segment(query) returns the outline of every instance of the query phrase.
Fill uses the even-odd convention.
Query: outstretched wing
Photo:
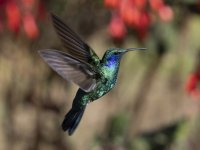
[[[60,19],[56,15],[52,14],[51,15],[52,19],[54,27],[55,27],[56,31],[65,47],[66,48],[68,53],[76,58],[80,59],[81,61],[86,62],[96,67],[100,62],[99,58],[96,54],[86,43],[82,41],[80,37],[73,31]]]
[[[50,67],[54,70],[65,79],[68,80],[72,81],[78,85],[79,85],[80,88],[86,92],[88,92],[94,89],[96,85],[96,81],[97,82],[95,78],[96,73],[95,72],[90,65],[84,63],[77,59],[72,56],[60,51],[47,49],[48,50],[40,50],[39,53],[42,58],[48,63]]]

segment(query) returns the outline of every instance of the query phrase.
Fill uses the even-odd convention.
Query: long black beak
[[[128,51],[126,52],[130,51],[141,50],[146,50],[148,48],[130,48],[126,49]]]

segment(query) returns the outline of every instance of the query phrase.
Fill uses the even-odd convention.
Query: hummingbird
[[[116,83],[119,68],[121,59],[124,54],[131,51],[138,50],[144,50],[147,48],[130,48],[126,49],[120,48],[111,48],[106,51],[102,59],[99,58],[93,49],[89,46],[68,26],[57,16],[51,13],[51,17],[53,24],[54,28],[66,50],[66,52],[50,49],[39,50],[39,54],[50,67],[61,76],[66,80],[71,81],[79,86],[78,90],[73,101],[70,111],[66,114],[64,119],[62,123],[62,128],[64,131],[68,131],[68,135],[72,135],[80,122],[85,110],[87,105],[103,96],[107,93],[113,88]]]

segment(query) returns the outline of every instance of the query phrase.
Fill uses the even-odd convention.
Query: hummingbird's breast
[[[95,100],[101,97],[107,93],[113,88],[116,83],[118,71],[118,67],[116,66],[112,66],[102,65],[101,69],[102,75],[103,77],[101,78],[97,84],[97,87],[92,91],[90,95],[91,101]]]
[[[99,80],[95,89],[88,93],[83,91],[84,90],[79,89],[76,95],[73,106],[77,105],[77,107],[85,106],[88,103],[98,99],[103,96],[107,93],[113,88],[116,83],[118,70],[118,67],[114,67],[103,65],[102,66],[100,69],[100,70],[102,74],[102,78],[100,79]]]

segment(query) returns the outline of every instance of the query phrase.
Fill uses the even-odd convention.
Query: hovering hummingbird
[[[139,50],[144,50],[147,48],[128,48],[130,49],[114,48],[108,49],[105,53],[102,59],[100,59],[93,50],[84,42],[80,38],[77,34],[73,31],[62,21],[55,15],[51,13],[52,21],[56,31],[65,47],[67,49],[67,53],[61,51],[50,49],[40,50],[39,53],[41,57],[45,60],[50,67],[65,79],[73,82],[80,87],[77,92],[73,102],[71,110],[66,114],[64,120],[62,124],[62,130],[67,131],[70,136],[74,132],[78,125],[82,117],[86,107],[88,103],[92,102],[98,99],[110,91],[114,86],[116,82],[121,58],[126,53],[130,51]]]

